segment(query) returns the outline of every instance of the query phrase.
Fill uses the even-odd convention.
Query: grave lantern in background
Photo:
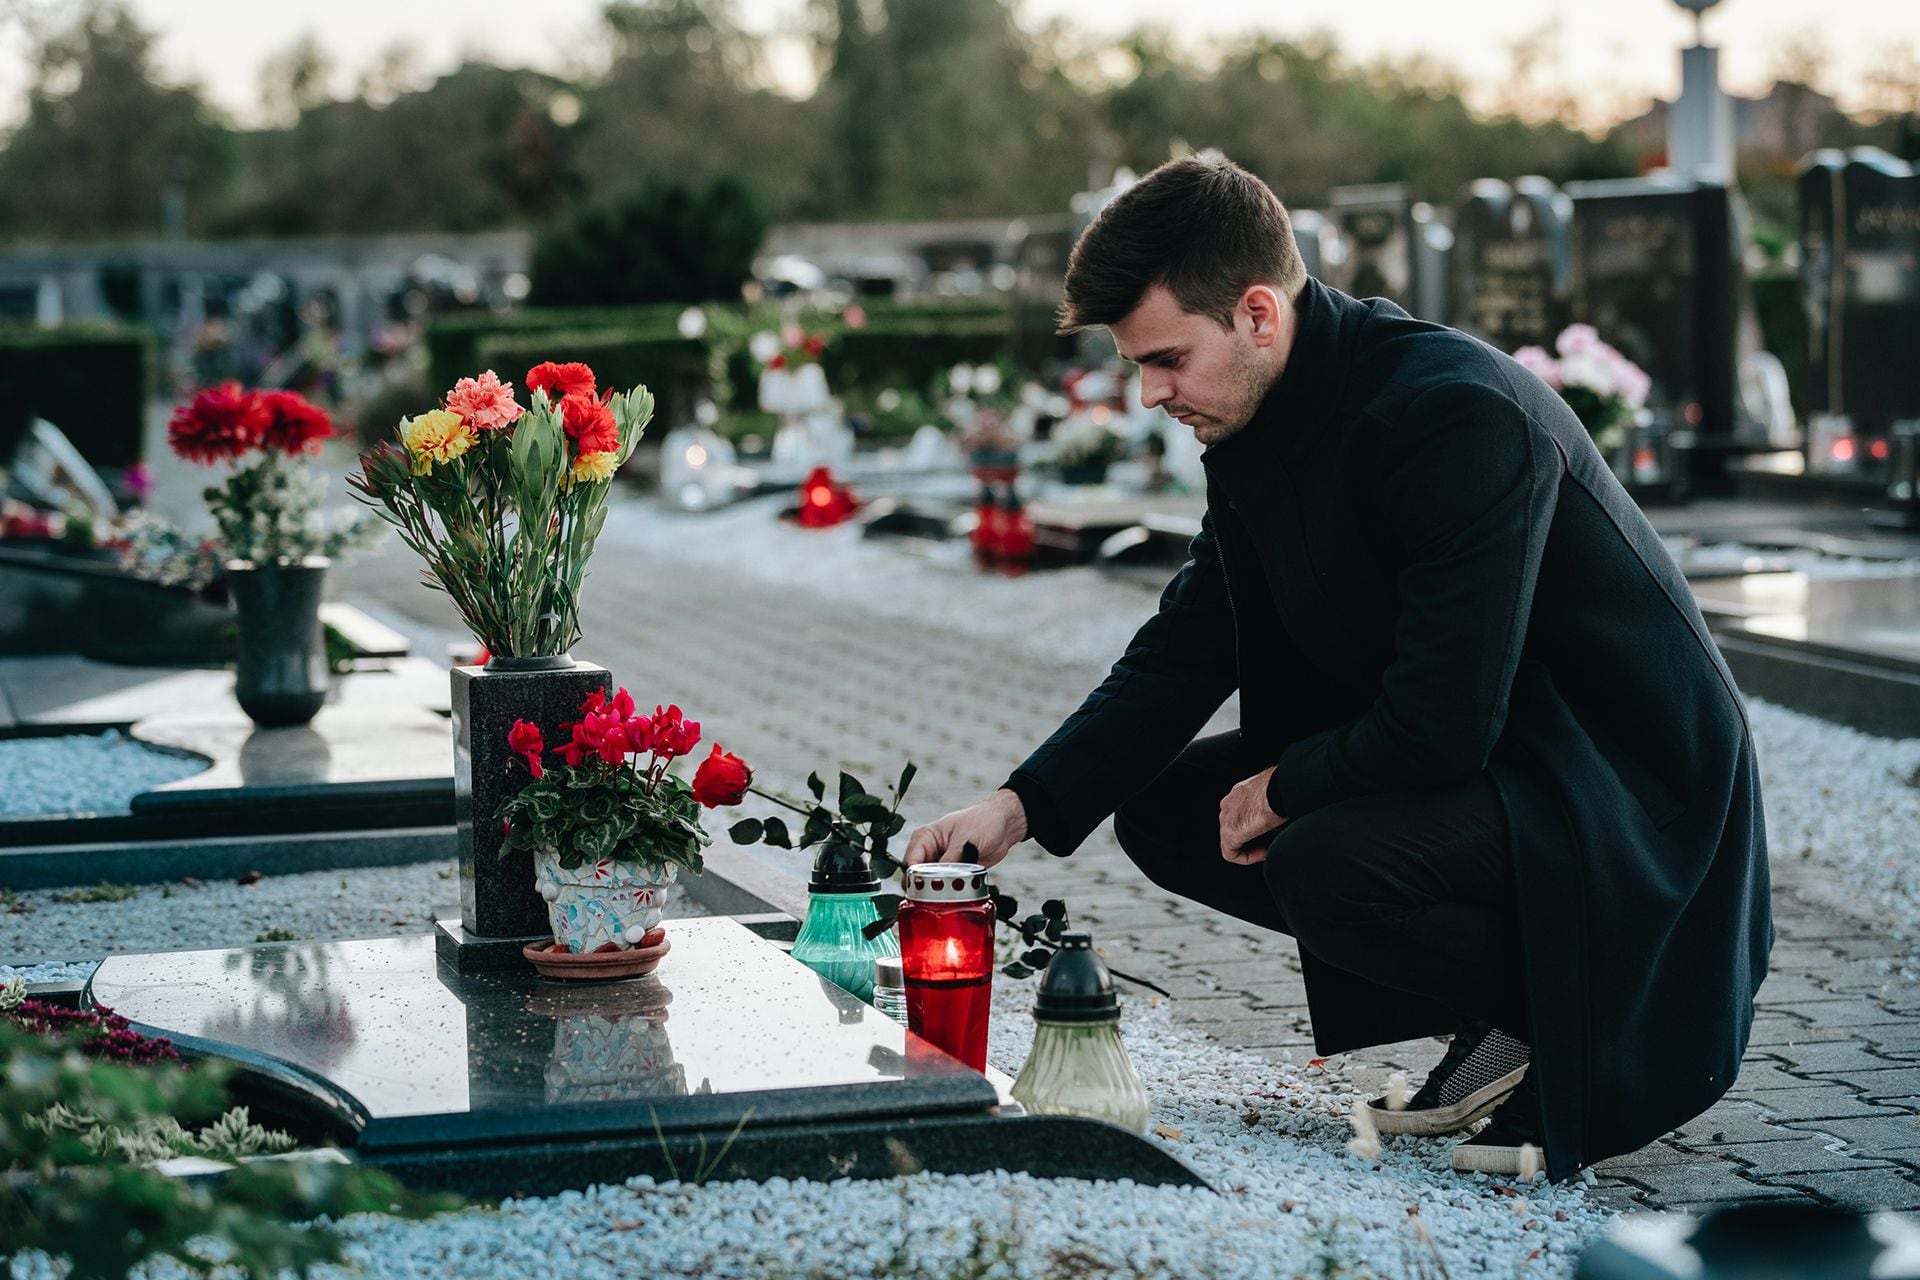
[[[994,956],[995,910],[987,894],[985,866],[970,863],[930,862],[906,868],[906,896],[896,915],[910,1031],[974,1069],[984,1072]]]
[[[817,465],[810,471],[800,487],[798,521],[805,528],[822,528],[835,526],[849,518],[858,508],[858,502],[849,488],[834,478],[829,468]]]
[[[1034,1045],[1012,1088],[1012,1096],[1030,1112],[1040,1115],[1077,1115],[1110,1122],[1134,1132],[1146,1132],[1151,1108],[1142,1083],[1127,1057],[1118,1032],[1119,1009],[1110,974],[1094,950],[1088,932],[1066,932],[1042,976],[1033,1012],[1036,1022]]]

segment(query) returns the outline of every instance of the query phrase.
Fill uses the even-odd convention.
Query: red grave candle
[[[933,862],[907,868],[906,895],[897,912],[909,1030],[977,1071],[985,1071],[992,972],[995,913],[986,891],[986,868],[977,864]]]

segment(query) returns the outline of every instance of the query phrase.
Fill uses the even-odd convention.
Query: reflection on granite
[[[213,1041],[265,1071],[324,1078],[342,1109],[362,1117],[361,1146],[454,1144],[553,1133],[712,1127],[745,1118],[757,1123],[840,1116],[982,1111],[999,1101],[994,1084],[926,1045],[910,1053],[905,1030],[726,917],[676,920],[668,926],[674,948],[647,979],[587,986],[553,983],[529,971],[462,975],[437,962],[431,936],[108,958],[91,979],[89,999],[190,1044]]]
[[[1920,669],[1920,578],[1910,576],[1818,579],[1792,572],[1750,574],[1735,578],[1694,583],[1694,590],[1702,608],[1720,629],[1764,639],[1786,641],[1845,657],[1862,657]]]
[[[250,793],[256,795],[311,792],[324,788],[444,784],[452,813],[451,731],[447,719],[420,707],[327,704],[309,725],[287,728],[258,728],[235,706],[215,702],[196,713],[174,712],[140,721],[133,726],[133,736],[149,743],[192,751],[213,760],[208,771],[150,791],[134,806],[136,811],[177,801],[201,803],[213,798],[212,793]]]

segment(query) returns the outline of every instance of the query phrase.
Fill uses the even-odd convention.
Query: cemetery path
[[[602,663],[643,702],[675,701],[704,724],[706,735],[754,763],[763,781],[796,793],[809,770],[845,767],[875,788],[911,758],[920,768],[906,811],[917,822],[985,795],[1074,707],[1105,669],[1080,657],[1048,662],[1014,615],[997,639],[990,624],[864,608],[843,582],[830,594],[652,551],[611,522],[596,558],[579,656]],[[1705,1204],[1809,1196],[1860,1208],[1920,1209],[1920,991],[1914,945],[1813,901],[1806,891],[1818,868],[1775,861],[1777,944],[1741,1080],[1721,1103],[1657,1145],[1601,1164],[1596,1195],[1620,1208],[1702,1208]],[[1176,1018],[1276,1062],[1312,1054],[1294,942],[1169,896],[1143,878],[1103,827],[1072,859],[1054,860],[1029,844],[1014,852],[996,878],[1021,900],[1062,897],[1116,966],[1168,989]],[[420,589],[412,560],[394,544],[342,571],[335,589],[412,634],[426,654],[462,633],[442,596]],[[1396,1069],[1422,1074],[1441,1053],[1431,1041],[1368,1050],[1358,1079],[1369,1087]],[[1151,593],[1127,589],[1141,618],[1153,607]],[[954,592],[958,610],[975,593]]]

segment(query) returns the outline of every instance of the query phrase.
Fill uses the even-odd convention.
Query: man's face
[[[1224,327],[1212,317],[1184,311],[1166,286],[1153,285],[1125,318],[1109,327],[1122,357],[1141,366],[1141,400],[1146,408],[1160,407],[1192,429],[1201,445],[1215,445],[1245,427],[1278,373],[1270,355],[1271,342],[1256,341],[1257,322],[1244,300],[1236,310],[1233,327]]]

